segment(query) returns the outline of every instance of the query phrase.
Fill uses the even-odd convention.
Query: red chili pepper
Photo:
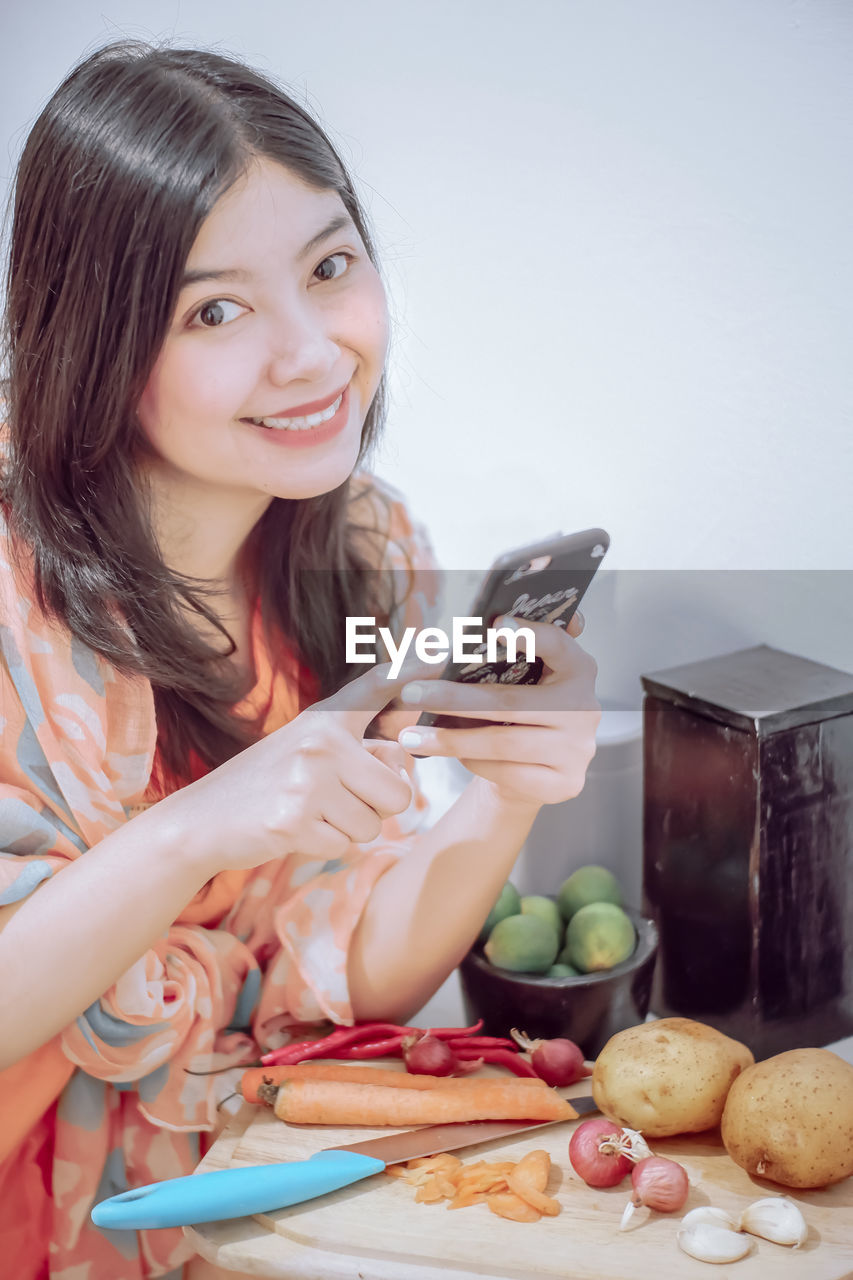
[[[515,1042],[510,1039],[501,1037],[483,1036],[472,1035],[468,1037],[458,1038],[449,1038],[445,1042],[451,1049],[473,1047],[488,1049],[511,1049],[517,1052]]]
[[[366,1034],[361,1027],[339,1027],[324,1036],[313,1040],[290,1043],[261,1056],[261,1065],[291,1065],[311,1058],[333,1056],[339,1050],[363,1038]]]
[[[466,1038],[480,1030],[483,1025],[483,1019],[481,1018],[469,1027],[457,1028],[429,1028],[428,1032],[431,1036],[444,1040]]]
[[[346,1059],[356,1060],[391,1055],[399,1054],[404,1036],[396,1035],[381,1040],[351,1045],[341,1051],[340,1056]]]
[[[413,1029],[383,1022],[367,1022],[350,1026],[339,1026],[327,1035],[314,1040],[291,1043],[262,1056],[260,1065],[290,1065],[313,1058],[341,1056],[341,1052],[353,1045],[373,1039],[377,1036],[383,1037],[392,1035],[400,1038]]]
[[[488,1064],[505,1066],[512,1072],[519,1076],[538,1078],[537,1074],[529,1063],[519,1053],[504,1049],[494,1049],[473,1047],[470,1051],[463,1048],[456,1048],[452,1051],[462,1061],[467,1061],[477,1056],[482,1057]]]

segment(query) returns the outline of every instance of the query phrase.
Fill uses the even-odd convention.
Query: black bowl
[[[658,945],[658,933],[653,921],[626,907],[637,933],[637,944],[631,957],[609,970],[572,977],[555,978],[497,968],[487,960],[479,943],[464,957],[459,967],[463,1001],[468,1023],[483,1018],[483,1034],[508,1036],[513,1026],[533,1038],[567,1038],[577,1043],[588,1059],[595,1058],[609,1038],[617,1032],[644,1021],[648,1012],[652,980]]]

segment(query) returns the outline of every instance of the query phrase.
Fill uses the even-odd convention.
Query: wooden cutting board
[[[853,1275],[853,1177],[825,1190],[785,1192],[775,1184],[749,1176],[729,1159],[717,1132],[652,1141],[653,1152],[678,1160],[687,1170],[691,1186],[688,1202],[680,1214],[665,1215],[638,1208],[627,1230],[619,1232],[619,1220],[630,1193],[630,1181],[606,1191],[589,1188],[577,1177],[568,1160],[568,1141],[578,1120],[456,1151],[462,1161],[519,1159],[530,1149],[545,1148],[554,1166],[547,1192],[562,1204],[561,1215],[528,1225],[498,1218],[483,1204],[450,1211],[445,1201],[435,1205],[415,1203],[413,1187],[383,1173],[327,1196],[267,1215],[184,1228],[200,1254],[223,1268],[290,1280],[513,1280],[567,1280],[716,1280],[850,1280]],[[711,1266],[684,1255],[675,1240],[679,1220],[690,1208],[710,1204],[736,1215],[757,1198],[785,1193],[799,1205],[810,1228],[807,1243],[797,1251],[755,1239],[751,1254],[734,1264]],[[398,1131],[285,1125],[268,1110],[244,1105],[202,1161],[198,1171],[305,1158],[322,1148]],[[588,1080],[561,1091],[567,1097],[590,1092]]]

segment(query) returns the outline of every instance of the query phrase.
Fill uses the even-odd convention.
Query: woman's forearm
[[[491,783],[477,777],[432,828],[417,837],[410,851],[378,880],[355,931],[350,948],[348,972],[353,1013],[356,1019],[388,1018],[397,1021],[412,1015],[425,1003],[467,952],[496,900],[540,807],[501,799]]]
[[[21,903],[0,909],[0,1069],[12,1064],[60,1032],[96,1000],[163,935],[210,875],[201,860],[188,854],[187,832],[167,801],[133,819],[57,873]]]

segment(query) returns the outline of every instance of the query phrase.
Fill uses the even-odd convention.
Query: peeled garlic
[[[724,1210],[709,1205],[698,1207],[688,1212],[681,1220],[681,1225],[685,1227],[697,1223],[704,1223],[728,1229],[735,1232],[739,1230],[738,1223]]]
[[[755,1202],[746,1209],[741,1216],[740,1225],[741,1230],[778,1244],[797,1247],[805,1242],[808,1234],[808,1227],[798,1207],[786,1197],[768,1197]]]
[[[739,1232],[703,1221],[694,1221],[677,1233],[677,1241],[680,1248],[689,1255],[701,1261],[722,1264],[732,1262],[746,1255],[752,1247],[751,1241]]]

